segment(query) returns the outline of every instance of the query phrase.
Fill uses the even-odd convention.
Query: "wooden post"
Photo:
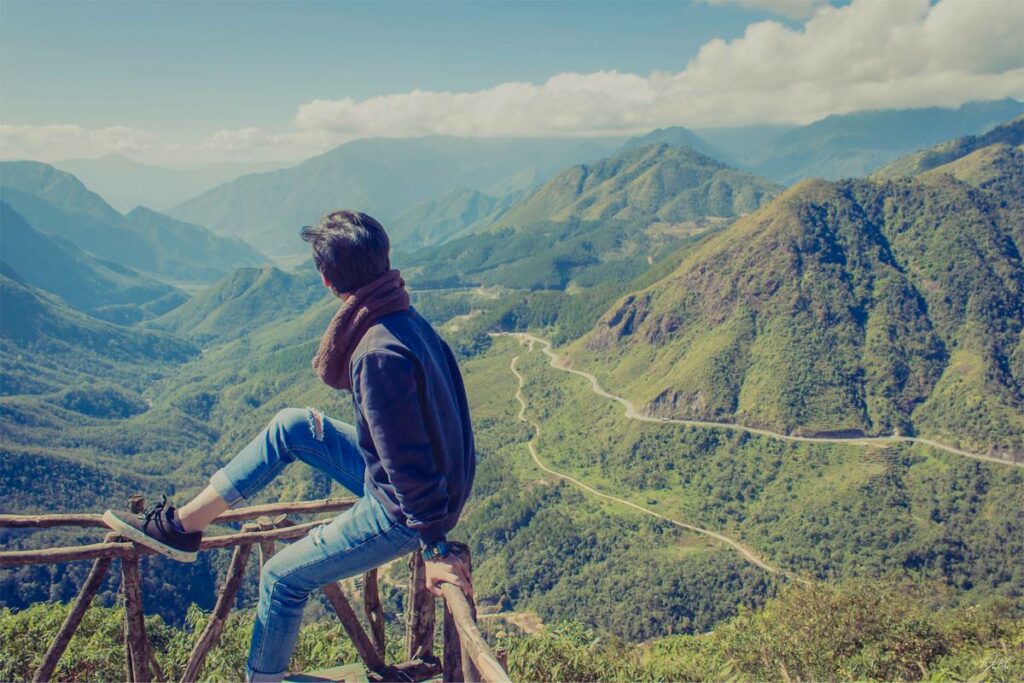
[[[150,681],[150,673],[148,653],[148,642],[145,628],[138,554],[133,551],[121,557],[122,575],[125,597],[125,607],[127,634],[132,672],[135,681],[142,683]]]
[[[272,539],[259,542],[259,568],[261,575],[266,562],[276,553],[275,543]],[[268,517],[264,516],[257,518],[256,525],[260,531],[265,531],[274,529],[281,525],[287,521],[287,516],[282,514],[272,520]]]
[[[364,612],[368,621],[375,646],[382,659],[385,657],[386,647],[386,639],[384,615],[379,592],[378,569],[374,568],[363,574],[363,602]]]
[[[423,659],[433,655],[435,602],[434,595],[426,589],[425,569],[421,553],[417,550],[410,555],[409,564],[410,576],[406,625],[407,629],[406,638],[407,654],[409,659]]]
[[[360,623],[356,614],[343,592],[340,583],[334,582],[324,585],[323,590],[353,643],[359,655],[369,670],[377,672],[383,672],[385,668],[384,660],[376,649]]]
[[[49,681],[56,666],[90,605],[104,578],[111,562],[111,558],[107,557],[95,560],[74,604],[66,617],[43,659],[33,678],[33,683]]]
[[[462,653],[461,640],[450,607],[445,603],[443,626],[443,638],[442,681],[449,682],[460,682],[464,680],[464,675],[462,663]]]
[[[444,623],[444,642],[443,681],[482,681],[480,673],[473,661],[467,648],[462,646],[462,638],[455,621],[455,615],[451,606],[445,600]],[[470,572],[472,571],[471,556],[468,546],[453,541],[450,545],[453,554],[461,558]],[[472,598],[466,597],[469,608],[469,617],[475,624],[476,618],[475,605]]]
[[[127,667],[127,676],[130,683],[138,682],[143,683],[149,681],[148,643],[145,628],[141,589],[141,579],[139,565],[139,555],[133,543],[131,548],[121,556],[121,565],[122,575],[121,590],[124,596],[125,620],[124,624]],[[141,495],[136,494],[129,497],[128,504],[128,511],[134,514],[142,514],[146,503]],[[113,540],[113,535],[108,535],[107,540]]]
[[[227,617],[234,604],[236,595],[244,577],[245,569],[252,547],[251,543],[235,547],[225,580],[210,618],[196,642],[191,653],[182,678],[182,682],[190,682],[198,680],[209,651],[217,642],[222,632]],[[255,530],[257,526],[248,524],[242,530]]]

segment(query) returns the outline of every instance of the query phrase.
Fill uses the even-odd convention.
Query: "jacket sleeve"
[[[432,442],[425,421],[420,398],[418,371],[413,361],[404,355],[388,351],[372,351],[359,358],[353,366],[353,393],[367,423],[372,440],[383,467],[392,485],[408,526],[417,531],[423,544],[428,545],[445,535],[443,525],[447,516],[449,499],[446,480],[436,461]]]

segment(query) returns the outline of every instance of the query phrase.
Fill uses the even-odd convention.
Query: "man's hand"
[[[452,553],[446,557],[432,560],[424,560],[426,586],[437,598],[442,596],[440,584],[445,582],[450,583],[458,587],[470,598],[474,595],[470,577],[470,572],[462,560]]]

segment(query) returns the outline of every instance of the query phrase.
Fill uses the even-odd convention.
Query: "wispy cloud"
[[[708,41],[682,72],[642,75],[611,71],[586,74],[561,73],[542,84],[506,83],[482,91],[462,93],[418,91],[363,100],[317,100],[301,105],[295,121],[300,129],[333,131],[348,136],[446,134],[488,136],[623,133],[674,124],[694,126],[743,124],[757,122],[808,122],[829,114],[876,108],[959,104],[966,100],[1024,95],[1024,65],[1020,29],[1024,22],[1024,4],[1016,0],[945,0],[933,6],[926,0],[861,0],[842,8],[821,5],[804,25],[797,29],[772,20],[751,24],[740,39]]]
[[[433,134],[496,136],[608,135],[639,132],[666,125],[706,126],[772,122],[806,123],[830,114],[869,109],[959,104],[969,100],[1024,96],[1024,61],[1020,28],[1024,23],[1024,4],[1018,0],[943,0],[933,5],[927,0],[858,0],[840,9],[812,0],[771,1],[775,13],[809,17],[797,27],[774,21],[753,22],[739,39],[708,41],[682,71],[643,75],[613,71],[556,74],[543,83],[509,82],[476,92],[414,91],[365,99],[317,99],[298,106],[293,131],[265,131],[250,127],[218,131],[202,141],[189,144],[170,143],[146,132],[122,127],[88,130],[74,125],[2,127],[3,155],[56,159],[118,151],[154,159],[276,159],[303,157],[355,138],[374,136],[406,137]],[[712,4],[729,3],[764,8],[768,0],[707,0]]]

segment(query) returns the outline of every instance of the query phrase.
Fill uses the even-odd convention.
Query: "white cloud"
[[[824,4],[827,0],[704,0],[710,6],[723,6],[734,5],[744,9],[763,11],[784,16],[793,19],[802,19],[811,16],[817,8]]]
[[[0,149],[4,158],[65,159],[75,157],[90,157],[110,153],[119,153],[135,155],[143,155],[160,146],[159,136],[142,130],[121,126],[90,129],[74,124],[30,125],[17,125],[5,124],[0,126]]]
[[[302,131],[330,131],[347,136],[447,134],[490,136],[627,133],[673,124],[696,126],[745,124],[755,122],[808,122],[829,114],[876,108],[952,105],[975,99],[1024,97],[1024,50],[1021,39],[1024,4],[1018,0],[944,0],[933,6],[926,0],[858,0],[842,8],[821,5],[800,29],[774,21],[751,23],[742,37],[731,41],[711,40],[680,73],[657,72],[646,76],[610,71],[586,74],[562,73],[541,84],[505,83],[486,90],[464,93],[419,91],[377,97],[362,101],[317,99],[299,107],[295,122]],[[792,10],[802,3],[783,3]]]
[[[1024,99],[1024,2],[1013,0],[919,0],[859,0],[839,8],[809,0],[705,0],[713,4],[732,2],[751,7],[771,5],[777,13],[814,12],[799,28],[774,21],[750,23],[742,37],[729,41],[718,39],[708,41],[682,71],[643,75],[613,71],[557,74],[541,84],[509,82],[476,92],[416,91],[381,96],[360,101],[350,98],[313,100],[298,107],[293,131],[266,131],[251,127],[217,131],[203,140],[169,142],[152,133],[118,126],[89,130],[76,125],[0,126],[1,156],[55,160],[117,152],[157,163],[299,159],[355,138],[374,136],[403,137],[438,134],[485,137],[630,134],[668,125],[706,126],[772,122],[806,123],[830,114],[861,110],[959,104],[971,100],[1013,97]]]

